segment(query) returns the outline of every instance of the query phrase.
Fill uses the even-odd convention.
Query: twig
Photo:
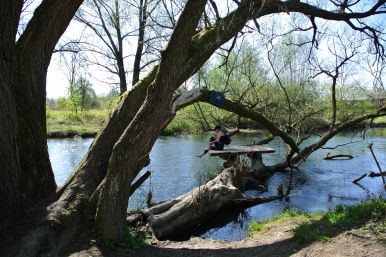
[[[358,182],[367,176],[367,173],[364,174],[358,178],[354,180],[353,179],[353,183],[357,184]]]
[[[372,148],[373,144],[374,143],[370,143],[369,146],[368,146],[375,161],[377,165],[379,172],[380,173],[382,178],[383,184],[384,185],[386,184],[384,175],[383,174],[381,167],[376,157]],[[386,192],[386,188],[385,186],[385,190]]]
[[[333,150],[340,147],[355,143],[363,142],[363,140],[356,140],[358,141],[354,141],[342,144],[339,144],[333,147],[321,147],[321,149],[324,149]]]

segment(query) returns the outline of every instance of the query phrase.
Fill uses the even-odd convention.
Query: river
[[[239,240],[245,237],[250,220],[265,220],[281,213],[287,208],[292,208],[301,211],[325,211],[333,208],[339,204],[349,205],[378,196],[383,193],[381,178],[365,178],[360,182],[361,186],[353,184],[352,180],[369,171],[377,171],[376,165],[367,146],[369,142],[374,144],[374,151],[384,170],[386,169],[386,129],[373,129],[367,133],[365,140],[353,133],[340,134],[326,145],[331,147],[349,142],[354,143],[330,150],[320,150],[312,154],[300,167],[299,171],[293,171],[293,188],[288,202],[284,201],[277,201],[260,205],[247,209],[235,219],[224,226],[207,231],[203,236],[215,239],[232,240]],[[169,137],[160,137],[151,151],[151,164],[142,171],[150,170],[153,174],[144,184],[129,200],[129,209],[139,208],[145,205],[146,196],[150,189],[153,193],[153,200],[156,202],[170,199],[180,195],[206,182],[211,175],[222,167],[223,160],[217,157],[207,157],[200,158],[194,157],[207,145],[208,135],[184,135]],[[93,139],[72,138],[74,139],[48,139],[48,145],[49,153],[57,184],[62,185],[87,151]],[[273,164],[281,159],[285,150],[285,146],[278,138],[269,143],[277,152],[263,155],[265,164]],[[267,181],[269,191],[263,194],[276,194],[277,186],[283,182],[289,180],[289,173],[277,173]],[[234,135],[232,139],[232,145],[249,144],[259,140],[259,136],[249,135]],[[337,161],[327,161],[323,159],[329,151],[332,154],[350,154],[356,157],[351,160]],[[249,190],[246,194],[253,195],[257,193]],[[308,143],[315,140],[315,137],[308,139]]]

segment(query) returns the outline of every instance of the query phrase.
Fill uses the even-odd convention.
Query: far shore
[[[50,139],[73,138],[77,137],[86,138],[94,138],[97,134],[100,128],[99,129],[95,129],[95,131],[78,131],[74,130],[68,131],[64,130],[62,131],[58,130],[52,131],[48,131],[47,136]],[[169,131],[161,133],[161,136],[173,136],[184,135],[195,134],[195,135],[199,134],[208,133],[209,132],[189,131],[185,131],[177,130],[175,131]],[[266,134],[264,129],[240,129],[238,134],[247,135],[251,135],[253,134],[258,135],[262,135]],[[386,122],[381,122],[379,123],[373,123],[371,128],[386,128]],[[233,131],[237,129],[235,128],[230,128],[229,131]],[[325,131],[325,129],[321,129],[318,131]]]

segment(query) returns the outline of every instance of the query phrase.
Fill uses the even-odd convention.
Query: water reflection
[[[366,178],[361,181],[362,188],[350,182],[366,172],[376,170],[376,166],[367,147],[369,142],[374,143],[374,151],[384,168],[386,164],[386,129],[374,129],[368,135],[365,141],[358,142],[334,149],[324,149],[312,154],[301,166],[299,171],[294,171],[293,178],[293,190],[288,201],[278,201],[256,206],[248,209],[243,212],[234,214],[233,221],[222,227],[223,217],[215,217],[222,228],[211,229],[203,235],[215,239],[238,240],[244,237],[251,220],[264,220],[280,213],[287,208],[293,208],[304,211],[313,211],[328,210],[339,204],[352,204],[379,195],[383,192],[380,179],[376,178],[372,179]],[[207,146],[208,135],[186,135],[174,137],[159,137],[151,153],[151,164],[142,171],[150,170],[152,174],[151,178],[130,199],[129,208],[139,208],[145,205],[146,195],[152,189],[155,202],[166,200],[176,197],[207,181],[216,171],[221,169],[223,160],[216,158],[210,157],[198,158],[194,156]],[[48,146],[56,180],[59,185],[63,184],[65,180],[87,151],[93,139],[49,139]],[[269,144],[277,151],[273,154],[266,154],[264,158],[265,164],[272,164],[280,160],[287,149],[280,139],[275,139]],[[277,186],[285,181],[289,181],[289,173],[277,173],[268,180],[268,186],[269,190],[262,195],[276,194]],[[360,136],[347,133],[338,136],[329,142],[327,146],[332,147],[352,141],[362,140]],[[323,159],[329,151],[332,154],[351,154],[356,158],[346,161],[327,161]],[[249,144],[260,139],[251,135],[245,136],[235,135],[232,140],[232,144]],[[256,191],[249,191],[245,194],[256,195]],[[308,143],[318,139],[316,137],[308,139]]]

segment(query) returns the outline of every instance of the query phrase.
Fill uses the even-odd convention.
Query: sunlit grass
[[[299,224],[292,230],[293,240],[302,242],[319,241],[325,242],[340,233],[353,229],[360,229],[360,231],[373,234],[380,240],[386,240],[386,201],[381,199],[382,200],[373,200],[364,202],[354,206],[337,206],[335,210],[324,213],[319,212],[315,213],[300,213],[294,210],[286,210],[283,214],[262,222],[254,221],[250,224],[248,234],[250,236],[267,231],[273,226],[290,219]]]
[[[269,229],[274,225],[284,221],[292,218],[296,218],[298,220],[303,220],[310,215],[307,213],[300,213],[296,210],[292,209],[289,209],[285,211],[280,215],[276,215],[272,218],[271,219],[267,219],[261,222],[259,221],[252,221],[250,225],[249,224],[248,235],[252,236],[260,232],[263,232]]]
[[[369,201],[353,206],[337,206],[335,210],[323,214],[319,219],[315,219],[315,217],[311,216],[313,218],[296,226],[293,230],[293,239],[300,241],[312,241],[316,240],[323,241],[327,241],[332,237],[343,231],[360,228],[364,231],[370,232],[378,236],[379,239],[385,239],[386,231],[386,225],[385,221],[386,215],[386,202],[383,200],[375,200],[373,201]]]
[[[47,109],[47,128],[48,134],[57,133],[72,133],[76,134],[89,133],[95,133],[99,131],[102,127],[109,114],[108,110],[95,109],[91,110],[80,111],[77,113],[67,110],[51,110]]]

